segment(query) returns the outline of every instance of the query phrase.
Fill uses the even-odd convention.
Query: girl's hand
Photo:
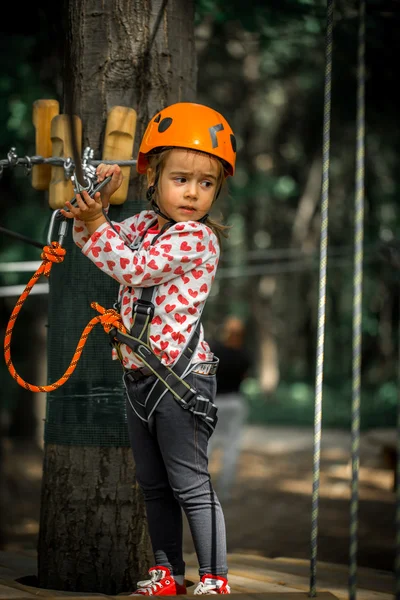
[[[111,195],[121,186],[123,180],[123,176],[119,165],[109,165],[102,163],[97,167],[96,171],[98,182],[104,181],[103,180],[111,175],[112,177],[111,181],[100,191],[102,204],[103,208],[106,208],[108,206]]]
[[[75,218],[79,219],[87,223],[96,221],[102,216],[104,220],[102,200],[100,196],[100,192],[96,193],[92,199],[87,192],[83,190],[81,194],[76,194],[76,204],[72,205],[70,201],[66,202],[65,206],[67,207],[69,212],[62,209],[60,211],[63,216],[70,219]]]

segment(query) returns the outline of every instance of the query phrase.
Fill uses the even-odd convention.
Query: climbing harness
[[[217,422],[217,407],[211,400],[200,395],[184,378],[192,372],[205,375],[212,375],[216,373],[218,363],[218,359],[208,362],[192,365],[192,358],[199,342],[201,323],[199,318],[192,334],[176,363],[171,367],[165,365],[152,350],[149,341],[149,327],[154,315],[155,307],[152,301],[156,291],[157,287],[153,286],[142,289],[141,297],[136,300],[133,305],[133,322],[129,333],[116,327],[110,329],[111,344],[115,349],[124,370],[124,383],[128,394],[127,383],[138,380],[146,376],[154,375],[157,379],[144,405],[134,399],[132,408],[143,421],[149,420],[158,404],[166,393],[170,392],[173,397],[183,409],[188,410],[203,419],[213,431]],[[145,367],[135,370],[126,370],[123,364],[120,348],[122,343],[127,345],[132,351],[143,363]],[[129,246],[131,250],[140,250],[148,231],[154,226],[155,222],[151,221],[143,233]],[[151,240],[153,245],[160,234]],[[118,307],[117,303],[113,306]]]

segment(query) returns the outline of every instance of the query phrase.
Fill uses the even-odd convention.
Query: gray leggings
[[[199,564],[199,575],[210,574],[222,576],[227,575],[225,521],[220,503],[213,489],[208,470],[207,448],[210,430],[202,420],[180,406],[170,393],[165,394],[148,422],[141,420],[133,409],[135,402],[145,403],[147,396],[155,381],[155,375],[136,382],[125,381],[127,392],[127,415],[130,440],[136,467],[136,477],[144,495],[150,536],[156,564],[166,566],[176,575],[184,575],[182,508],[186,514]],[[191,374],[186,379],[201,394],[214,400],[216,389],[216,377]]]

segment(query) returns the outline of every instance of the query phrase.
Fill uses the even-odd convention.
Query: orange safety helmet
[[[204,152],[217,158],[224,164],[225,176],[234,175],[236,155],[236,140],[232,130],[225,118],[220,113],[209,107],[195,103],[183,102],[171,105],[163,109],[154,116],[148,125],[140,145],[137,162],[137,171],[142,174],[146,172],[149,164],[148,159],[149,154],[159,152],[167,148],[185,148]]]

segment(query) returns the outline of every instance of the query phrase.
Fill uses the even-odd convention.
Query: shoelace
[[[151,574],[151,579],[147,580],[139,581],[137,585],[139,590],[141,588],[149,590],[151,594],[162,586],[162,583],[159,581],[164,577],[164,572],[160,570],[153,570]]]
[[[213,594],[218,594],[218,592],[216,586],[212,584],[206,584],[202,582],[200,582],[194,591],[194,595]]]

